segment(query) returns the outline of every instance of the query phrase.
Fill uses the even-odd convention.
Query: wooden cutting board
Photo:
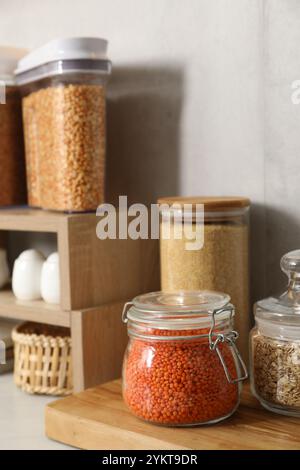
[[[139,420],[130,413],[122,401],[120,381],[114,381],[51,403],[46,408],[46,433],[49,438],[83,449],[94,450],[156,450],[189,449],[195,450],[212,449],[252,449],[300,449],[300,419],[287,417],[271,413],[262,409],[256,400],[251,394],[248,385],[244,386],[241,406],[232,418],[215,425],[190,428],[171,428],[152,425]]]

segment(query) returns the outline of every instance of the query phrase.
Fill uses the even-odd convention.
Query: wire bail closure
[[[235,342],[239,336],[237,331],[233,330],[226,334],[214,332],[216,321],[215,317],[223,312],[230,311],[230,316],[229,320],[231,321],[233,316],[234,306],[227,305],[224,307],[211,311],[211,327],[209,333],[204,335],[199,335],[202,337],[208,337],[209,349],[216,352],[222,365],[228,382],[234,384],[246,380],[248,377],[248,372],[246,366],[236,345]],[[236,368],[239,375],[242,368],[243,374],[235,379],[231,376],[223,356],[219,347],[219,343],[227,343],[232,348],[233,354],[236,364]],[[125,324],[128,322],[127,313],[130,308],[135,304],[131,301],[124,304],[122,315],[122,320]]]
[[[128,301],[130,302],[126,302],[124,305],[122,313],[122,320],[125,324],[126,323],[128,322],[127,313],[130,308],[130,307],[134,305],[132,301]]]
[[[212,311],[211,314],[212,322],[210,331],[208,335],[209,340],[209,344],[210,350],[215,351],[217,354],[223,367],[226,377],[229,383],[234,384],[246,380],[248,377],[248,372],[245,364],[237,347],[235,343],[239,335],[237,331],[233,330],[226,334],[214,332],[215,326],[215,316],[222,313],[226,311],[230,311],[230,319],[231,321],[234,309],[232,306],[225,306],[225,307]],[[240,367],[242,368],[243,374],[235,379],[232,378],[230,374],[224,358],[219,348],[219,343],[228,343],[231,348],[232,348],[235,361],[236,361],[236,368],[238,373],[240,373]]]

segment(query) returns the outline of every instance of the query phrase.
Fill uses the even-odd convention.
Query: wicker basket
[[[66,328],[48,326],[48,325],[27,322],[15,327],[12,333],[14,344],[15,365],[14,366],[14,378],[15,384],[23,390],[31,394],[66,395],[72,393],[73,386],[72,379],[72,367],[70,330]]]

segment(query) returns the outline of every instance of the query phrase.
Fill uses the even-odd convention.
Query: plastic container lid
[[[56,39],[49,42],[43,46],[29,53],[19,61],[15,73],[16,77],[19,84],[23,84],[38,80],[46,77],[64,73],[78,73],[82,72],[97,73],[110,73],[111,69],[111,63],[107,57],[108,40],[100,38],[74,38]]]
[[[0,46],[0,79],[11,86],[14,82],[14,71],[16,67],[18,62],[29,50],[18,48]]]

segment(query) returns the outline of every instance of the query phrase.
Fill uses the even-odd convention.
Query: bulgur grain
[[[240,336],[237,344],[246,363],[248,359],[248,336],[250,328],[248,272],[249,267],[248,254],[248,228],[247,224],[204,223],[204,246],[199,250],[185,250],[186,243],[192,241],[184,237],[180,239],[173,238],[160,240],[162,290],[168,292],[178,291],[209,290],[229,293],[232,303],[236,306],[235,326]]]

